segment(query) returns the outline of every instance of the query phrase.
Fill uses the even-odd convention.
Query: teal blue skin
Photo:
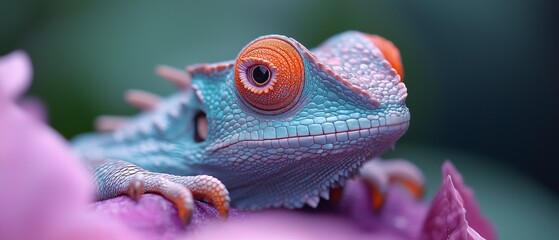
[[[317,204],[320,196],[327,198],[329,189],[341,185],[356,172],[362,163],[379,155],[392,147],[408,128],[409,112],[405,105],[406,89],[399,76],[379,50],[363,33],[350,31],[334,36],[311,52],[291,38],[277,35],[265,36],[283,39],[297,48],[304,61],[304,86],[300,97],[292,108],[278,114],[268,114],[255,110],[238,94],[234,81],[234,61],[221,64],[225,69],[219,69],[214,65],[205,66],[209,71],[191,70],[193,88],[182,90],[164,99],[156,109],[136,115],[129,124],[113,132],[82,135],[73,141],[75,149],[85,161],[97,159],[116,159],[130,162],[149,171],[188,176],[204,174],[213,176],[222,181],[229,190],[232,206],[244,209],[258,209],[270,207],[300,208],[306,203],[312,206]],[[200,110],[207,115],[209,130],[207,138],[201,142],[195,142],[195,115]]]

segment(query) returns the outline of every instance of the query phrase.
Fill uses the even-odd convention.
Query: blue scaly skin
[[[183,218],[188,219],[193,197],[207,199],[226,214],[230,199],[232,206],[244,209],[258,209],[272,207],[300,208],[305,204],[317,206],[320,196],[328,198],[329,189],[343,185],[346,179],[356,173],[364,162],[378,156],[392,147],[408,128],[410,113],[405,104],[407,90],[401,79],[401,64],[388,55],[398,54],[391,43],[377,36],[351,31],[333,36],[311,52],[294,39],[278,35],[263,36],[248,44],[234,61],[192,66],[182,73],[166,69],[161,73],[183,86],[180,91],[155,103],[147,96],[139,97],[136,103],[147,110],[117,126],[109,127],[111,131],[82,135],[73,141],[76,150],[95,173],[98,181],[97,198],[104,199],[124,194],[136,197],[144,192],[156,192],[171,200],[179,209],[186,208]]]

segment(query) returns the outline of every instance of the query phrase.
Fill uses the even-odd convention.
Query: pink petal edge
[[[484,239],[477,234],[474,230],[469,227],[465,217],[466,211],[463,206],[461,197],[455,188],[452,181],[452,177],[448,175],[442,185],[441,188],[433,200],[431,208],[424,223],[420,239],[424,240],[435,239],[462,240],[475,240]]]
[[[490,221],[483,215],[475,198],[473,190],[465,184],[462,176],[460,173],[451,162],[447,160],[443,164],[442,168],[443,176],[451,176],[454,184],[454,186],[462,198],[464,207],[466,210],[466,219],[468,222],[469,226],[476,230],[480,235],[485,237],[488,240],[493,240],[497,239],[496,233]]]
[[[32,68],[30,59],[28,55],[23,51],[18,50],[11,53],[7,55],[0,57],[0,99],[6,99],[14,100],[22,94],[27,89],[31,82],[32,74]]]
[[[67,142],[55,131],[20,107],[16,102],[31,80],[31,65],[27,56],[24,52],[17,51],[5,57],[0,57],[0,134],[0,191],[3,195],[0,199],[0,240],[23,239],[139,239],[132,231],[105,217],[99,216],[86,208],[91,198],[91,177],[73,154]]]
[[[474,198],[471,189],[464,185],[462,177],[450,162],[446,161],[443,165],[442,169],[443,175],[443,182],[432,202],[431,207],[426,217],[419,239],[471,239],[475,240],[482,239],[496,239],[494,231],[490,223],[481,213]],[[484,232],[477,232],[480,230]]]
[[[48,116],[46,108],[44,104],[38,99],[34,97],[32,97],[26,96],[18,101],[17,103],[21,109],[31,116],[31,118],[35,119],[44,123],[48,123]]]

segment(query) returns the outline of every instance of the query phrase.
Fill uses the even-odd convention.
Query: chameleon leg
[[[194,209],[194,198],[201,199],[208,199],[218,210],[223,217],[227,217],[229,206],[229,197],[228,192],[223,184],[215,178],[203,175],[199,176],[176,176],[167,174],[150,172],[130,163],[124,161],[108,159],[104,160],[88,161],[89,164],[93,171],[97,181],[96,198],[102,200],[126,194],[133,199],[138,199],[140,195],[146,192],[159,194],[173,203],[177,210],[179,217],[184,224],[188,223]]]
[[[380,210],[384,202],[386,193],[390,185],[396,184],[400,184],[404,187],[416,198],[421,198],[424,191],[424,179],[420,170],[412,163],[406,160],[394,159],[396,160],[387,160],[376,159],[367,162],[360,168],[360,178],[366,183],[370,190],[371,196],[371,202],[375,210]]]

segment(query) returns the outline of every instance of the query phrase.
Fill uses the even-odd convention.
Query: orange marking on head
[[[277,38],[271,37],[257,40],[248,45],[239,55],[235,64],[235,83],[236,87],[243,99],[251,105],[258,109],[276,113],[286,111],[296,103],[302,91],[304,80],[304,72],[303,59],[295,47],[284,40]],[[262,71],[267,69],[268,75],[260,75],[269,77],[269,79],[254,79],[255,71]],[[267,74],[263,71],[261,74]],[[257,68],[261,66],[264,68]]]
[[[404,74],[403,67],[399,51],[397,47],[390,41],[384,38],[377,35],[367,34],[367,36],[374,45],[378,47],[386,59],[398,73],[403,80]]]

